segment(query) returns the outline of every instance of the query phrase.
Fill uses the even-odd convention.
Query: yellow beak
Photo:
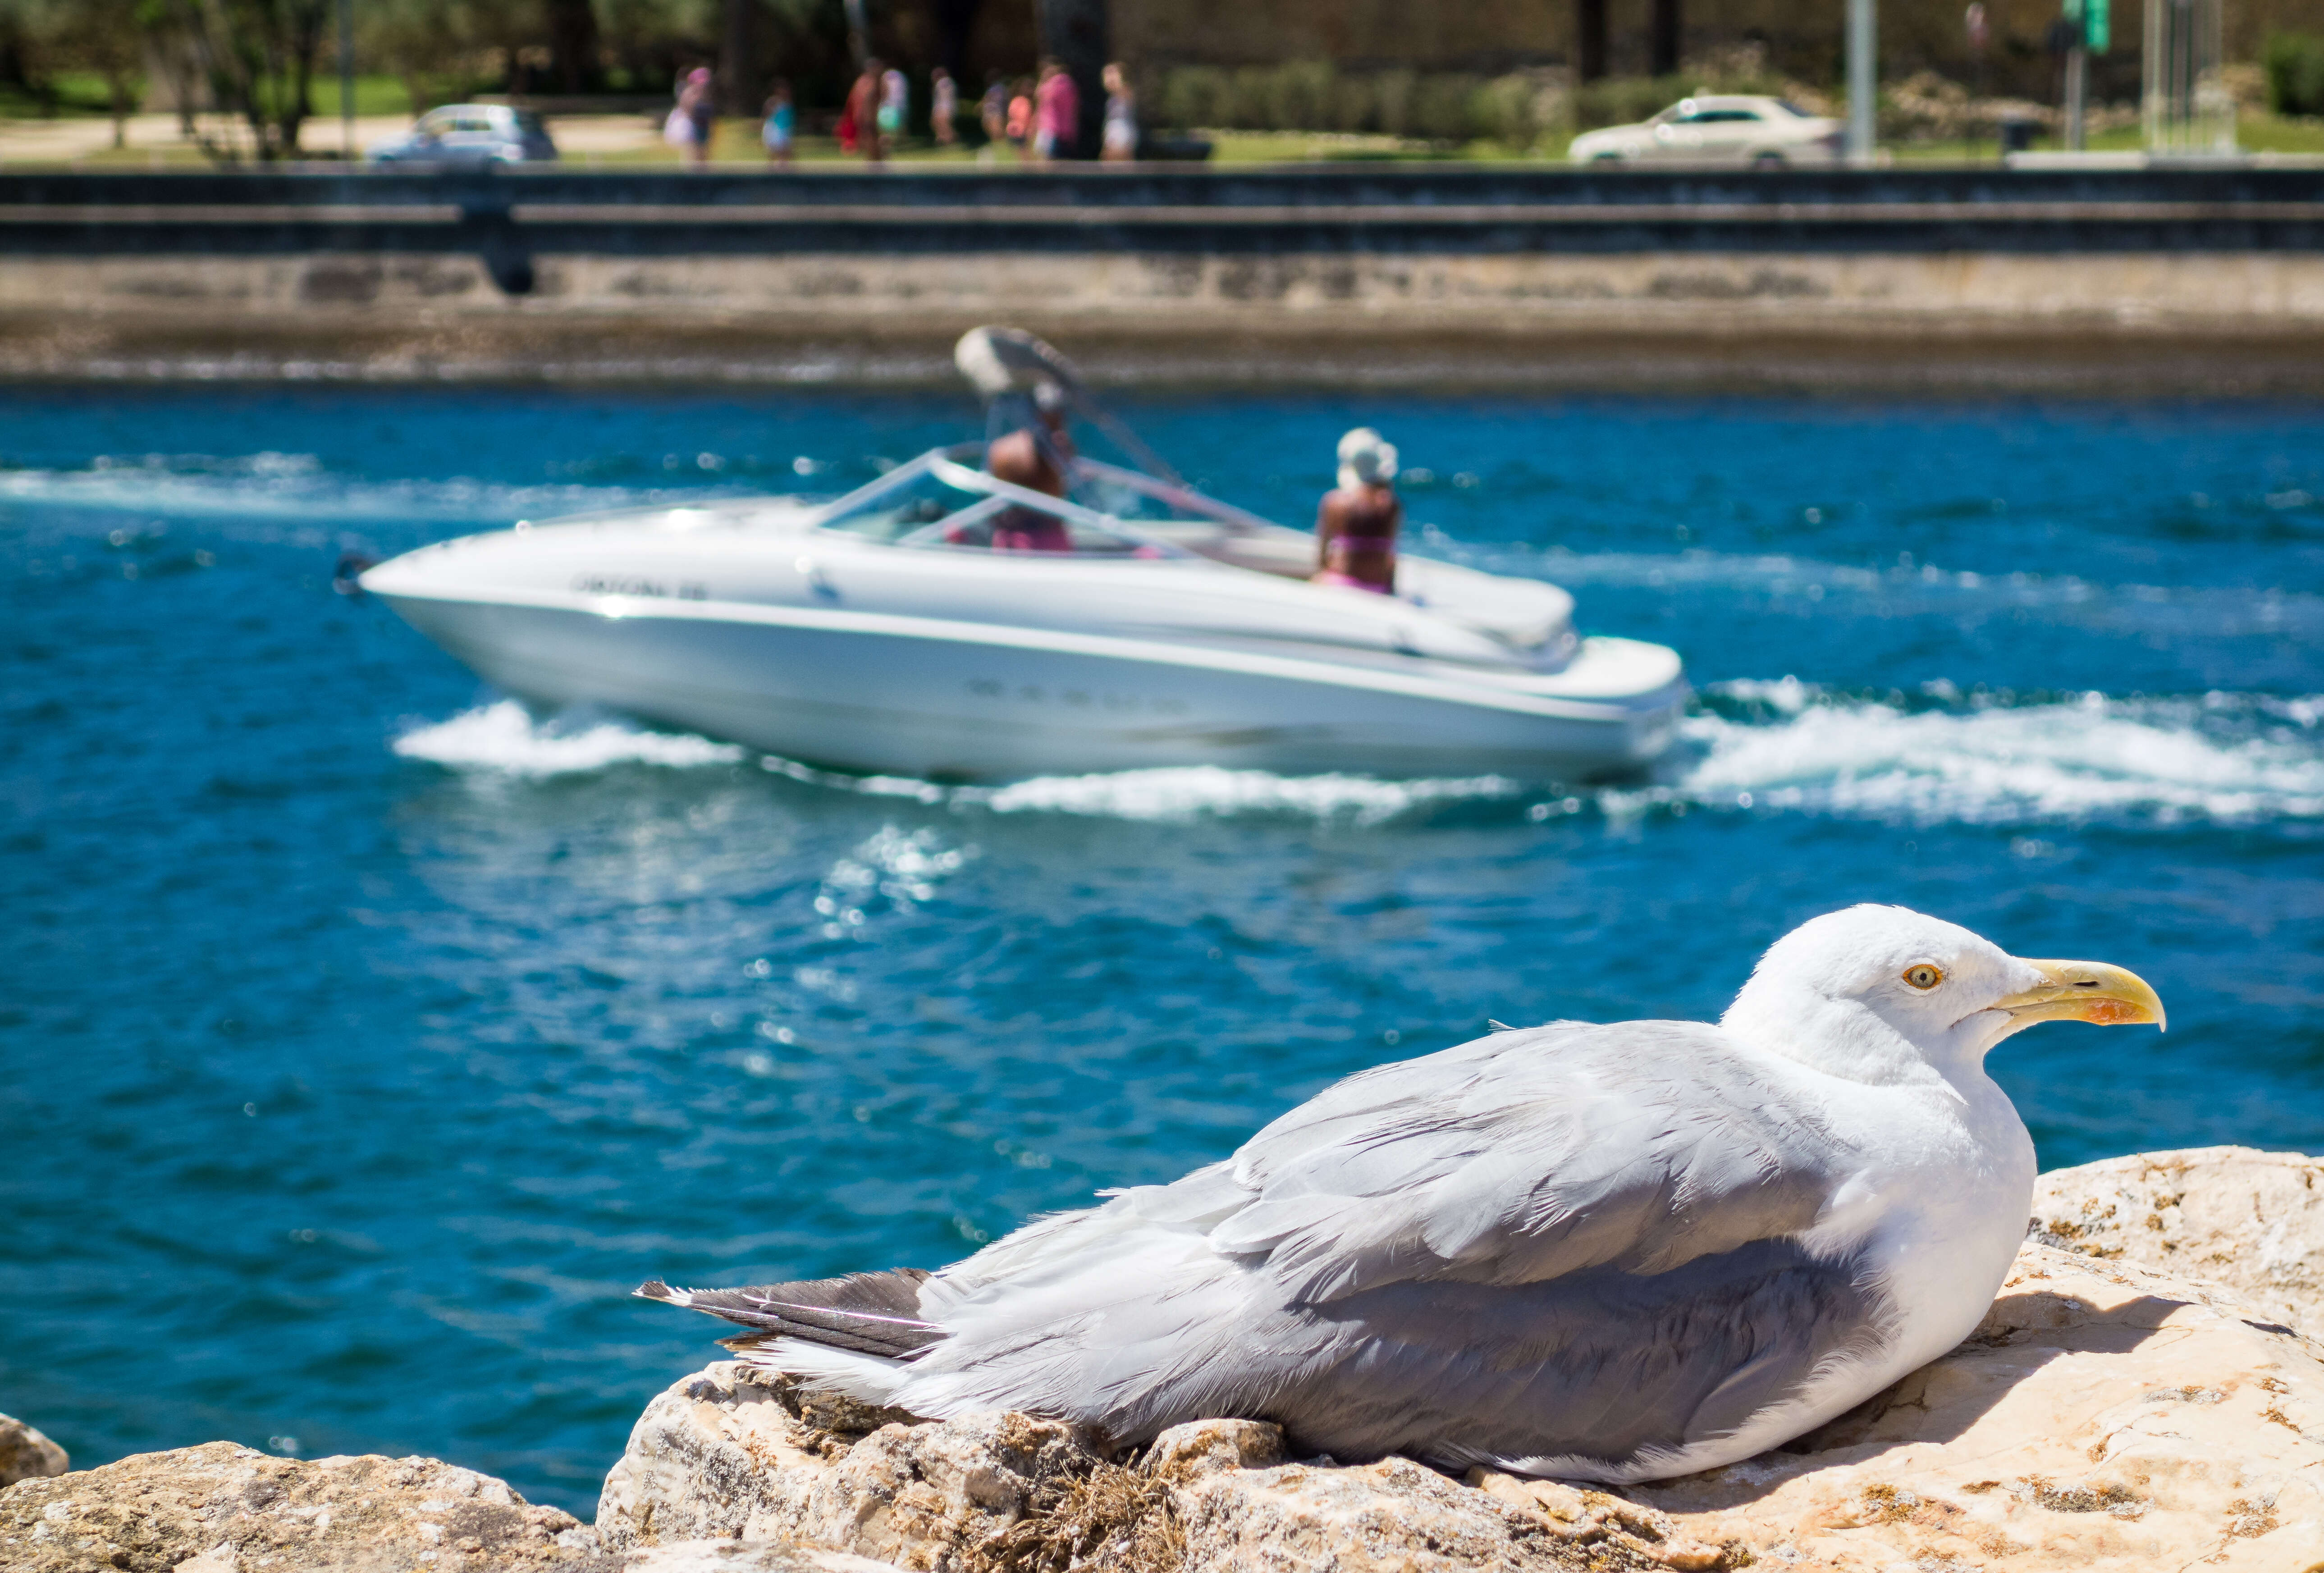
[[[2153,987],[2127,970],[2104,963],[2080,961],[2029,960],[2025,963],[2044,974],[2045,983],[1997,1001],[1992,1007],[2007,1012],[2021,1026],[2048,1020],[2070,1019],[2102,1025],[2153,1024],[2160,1029],[2166,1026],[2164,1008]]]

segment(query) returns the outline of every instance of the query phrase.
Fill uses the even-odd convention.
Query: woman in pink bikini
[[[1317,515],[1318,569],[1310,581],[1393,594],[1401,506],[1391,483],[1397,472],[1397,450],[1370,427],[1349,431],[1338,444],[1338,485],[1322,498]]]
[[[1066,427],[1067,398],[1056,383],[1044,382],[1034,390],[1033,405],[1039,425],[1012,431],[989,443],[986,471],[996,479],[1049,496],[1063,498],[1068,493],[1066,471],[1077,456]],[[1074,548],[1067,525],[1056,516],[1030,507],[1012,506],[993,516],[987,525],[954,526],[944,538],[953,545],[986,546],[995,551],[1071,553]]]

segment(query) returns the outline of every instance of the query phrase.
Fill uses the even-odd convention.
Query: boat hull
[[[993,781],[1170,766],[1209,765],[1295,774],[1351,772],[1397,777],[1493,775],[1583,782],[1631,777],[1667,746],[1687,688],[1661,647],[1594,639],[1557,680],[1513,678],[1415,663],[1413,671],[1379,671],[1318,660],[1126,639],[844,611],[604,596],[473,599],[387,593],[383,597],[420,630],[493,684],[539,705],[592,704],[832,769],[947,781]]]

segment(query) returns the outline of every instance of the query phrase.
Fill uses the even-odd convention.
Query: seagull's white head
[[[1963,927],[1901,907],[1862,905],[1818,916],[1771,945],[1722,1019],[1724,1029],[1755,1045],[1855,1079],[1886,1081],[1910,1072],[1915,1060],[1943,1073],[1974,1068],[2002,1038],[2043,1020],[2072,1019],[2100,1024],[2164,1023],[2163,1007],[2153,989],[2131,971],[2101,962],[2020,960]]]

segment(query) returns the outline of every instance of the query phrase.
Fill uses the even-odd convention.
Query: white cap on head
[[[1364,426],[1348,431],[1339,442],[1337,452],[1339,461],[1338,482],[1343,489],[1363,484],[1387,483],[1397,474],[1397,453],[1394,446],[1385,441],[1375,429]]]

